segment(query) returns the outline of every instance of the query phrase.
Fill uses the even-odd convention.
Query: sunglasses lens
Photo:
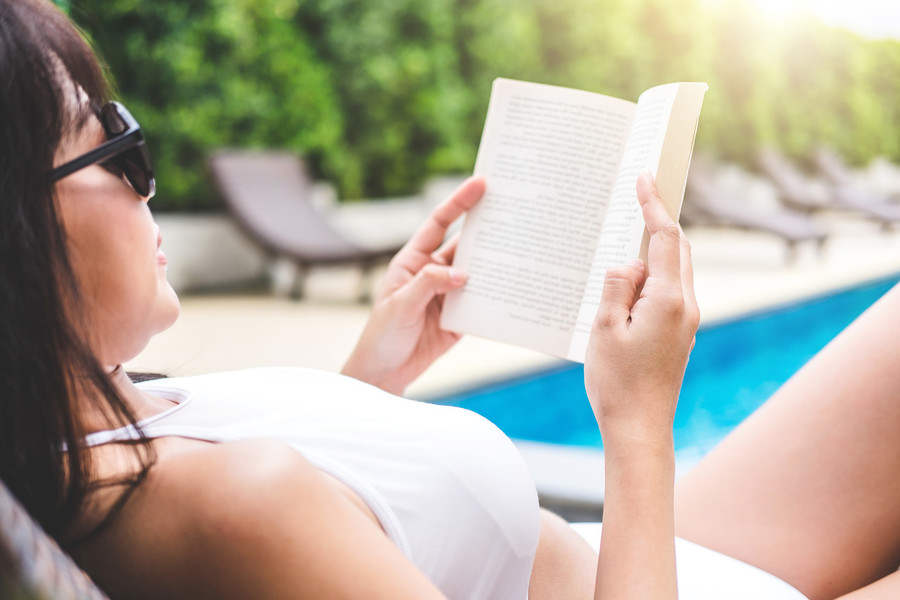
[[[127,151],[118,157],[115,161],[133,188],[142,196],[148,197],[152,196],[154,185],[152,168],[150,165],[149,157],[144,146],[138,146]]]
[[[123,133],[128,130],[128,125],[124,118],[118,112],[115,105],[111,103],[103,106],[101,110],[100,118],[108,138],[112,138]]]
[[[142,140],[139,144],[114,157],[110,162],[120,169],[137,193],[145,197],[152,197],[155,192],[155,183],[152,165],[147,149]],[[128,131],[130,126],[126,118],[120,115],[115,105],[111,103],[103,107],[101,118],[108,137],[112,138]],[[136,121],[131,127],[137,127]],[[134,120],[129,114],[128,119]]]

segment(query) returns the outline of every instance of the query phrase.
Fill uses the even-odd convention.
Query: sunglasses
[[[112,167],[121,172],[136,192],[144,198],[152,198],[155,193],[155,179],[152,165],[140,126],[134,118],[123,105],[117,102],[109,102],[100,108],[98,115],[107,137],[107,141],[88,152],[50,171],[51,180],[55,182],[81,169],[96,164]]]

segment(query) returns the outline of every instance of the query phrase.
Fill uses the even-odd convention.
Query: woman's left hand
[[[645,224],[650,235],[647,266],[640,262],[629,266],[610,268],[606,273],[600,306],[592,330],[585,362],[585,384],[606,448],[616,438],[624,437],[633,442],[644,438],[643,433],[671,439],[674,414],[683,377],[699,322],[699,311],[694,291],[690,247],[682,231],[669,215],[660,198],[652,177],[647,172],[639,177],[636,189]]]
[[[456,247],[457,239],[444,243],[447,230],[454,221],[473,207],[482,197],[485,187],[484,178],[474,177],[464,182],[447,200],[435,208],[427,220],[392,260],[382,286],[375,299],[371,315],[356,347],[344,367],[343,373],[375,385],[392,393],[401,394],[407,386],[460,338],[459,334],[442,330],[439,323],[444,294],[463,285],[466,280],[465,274],[450,266]]]

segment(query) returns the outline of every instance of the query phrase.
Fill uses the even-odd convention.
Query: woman
[[[120,366],[178,317],[178,300],[166,280],[161,237],[146,205],[155,187],[140,128],[123,106],[107,103],[107,89],[96,60],[72,25],[45,0],[0,0],[0,387],[0,476],[45,528],[64,542],[95,579],[114,596],[161,598],[441,598],[676,598],[674,533],[744,562],[727,563],[743,575],[760,566],[814,598],[892,598],[900,595],[900,482],[900,401],[900,347],[893,338],[900,325],[900,289],[892,292],[838,338],[681,482],[673,498],[672,417],[697,322],[688,245],[662,207],[649,177],[639,179],[638,194],[651,238],[648,266],[631,265],[609,271],[586,359],[585,383],[606,447],[606,503],[599,559],[562,521],[538,510],[533,486],[510,442],[484,420],[464,411],[403,401],[395,397],[456,339],[436,326],[442,293],[465,284],[465,276],[449,267],[455,245],[441,245],[448,224],[478,202],[484,183],[471,179],[434,213],[392,263],[368,324],[341,376],[300,370],[258,370],[133,384]]]
[[[448,225],[478,201],[485,183],[473,178],[437,209],[391,264],[367,326],[341,376],[302,370],[261,370],[134,384],[120,367],[177,318],[178,299],[166,281],[160,233],[146,204],[155,191],[152,170],[139,126],[123,106],[111,102],[97,60],[67,19],[45,0],[0,0],[0,112],[2,119],[0,278],[0,364],[0,476],[45,528],[64,543],[95,580],[113,596],[253,598],[540,598],[593,596],[626,597],[643,588],[659,597],[674,597],[671,420],[697,321],[687,246],[645,176],[638,185],[652,237],[648,270],[638,263],[610,272],[587,363],[586,385],[608,448],[606,544],[599,560],[561,520],[539,510],[532,482],[512,444],[489,423],[467,411],[404,401],[395,396],[457,340],[436,326],[443,293],[464,284],[465,276],[449,267],[455,245],[441,245]]]
[[[464,284],[465,276],[448,267],[455,246],[441,245],[447,225],[479,200],[484,183],[471,179],[440,207],[394,260],[362,337],[341,376],[298,370],[260,370],[133,384],[119,366],[177,318],[179,302],[165,279],[165,257],[146,201],[154,194],[152,172],[140,129],[122,106],[106,103],[107,89],[96,60],[71,24],[45,0],[0,0],[0,387],[0,476],[44,527],[64,542],[95,579],[114,596],[161,598],[443,598],[675,598],[674,533],[741,560],[740,574],[759,566],[797,587],[810,598],[893,598],[900,595],[900,482],[899,344],[900,292],[896,289],[839,337],[681,482],[673,499],[672,416],[697,321],[688,246],[659,203],[649,177],[637,185],[651,239],[649,261],[609,271],[586,362],[586,386],[606,447],[606,507],[599,559],[560,520],[538,510],[533,487],[512,445],[489,424],[466,411],[407,402],[394,397],[456,340],[436,326],[442,293]]]

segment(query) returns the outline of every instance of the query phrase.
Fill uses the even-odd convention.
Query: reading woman
[[[455,245],[442,243],[448,224],[479,201],[484,181],[469,180],[437,209],[392,262],[362,337],[340,375],[297,369],[261,369],[133,384],[121,366],[178,317],[178,300],[166,281],[160,233],[147,206],[156,186],[141,129],[126,107],[111,101],[97,60],[72,25],[46,0],[0,0],[0,406],[0,478],[112,597],[181,598],[675,598],[672,418],[698,319],[687,243],[658,201],[651,178],[641,177],[637,190],[652,237],[648,262],[610,270],[591,338],[584,381],[606,446],[606,502],[600,558],[560,520],[539,510],[533,485],[512,444],[494,426],[466,411],[405,401],[396,395],[456,340],[436,326],[443,293],[464,284],[465,276],[449,267]],[[678,490],[679,533],[766,569],[813,595],[853,590],[897,567],[895,480],[900,454],[877,447],[900,421],[888,368],[900,358],[885,337],[900,317],[890,303],[786,387],[777,403],[737,433]],[[868,354],[857,351],[864,336],[881,342]],[[867,403],[857,411],[850,401],[859,396]]]
[[[147,206],[156,186],[141,128],[125,106],[111,101],[98,61],[70,22],[47,0],[0,0],[0,279],[0,384],[0,475],[8,487],[111,596],[158,598],[575,598],[592,596],[598,560],[586,543],[560,520],[540,511],[530,475],[511,442],[490,423],[468,411],[407,401],[396,396],[457,339],[437,326],[442,294],[465,282],[449,265],[455,245],[441,245],[448,225],[478,201],[485,182],[470,179],[439,207],[392,262],[365,330],[341,375],[298,369],[263,369],[133,384],[120,365],[137,354],[152,336],[170,326],[180,312],[177,298],[167,281],[161,234]],[[633,555],[660,563],[659,575],[641,584],[671,596],[675,588],[672,537],[670,421],[698,318],[691,288],[687,251],[647,180],[642,187],[645,215],[655,236],[643,296],[635,303],[635,290],[646,274],[642,266],[623,267],[601,313],[588,365],[588,386],[609,446],[622,468],[610,472],[609,552],[600,557],[601,589],[625,585],[637,570]],[[640,366],[649,354],[656,355],[649,370]]]

